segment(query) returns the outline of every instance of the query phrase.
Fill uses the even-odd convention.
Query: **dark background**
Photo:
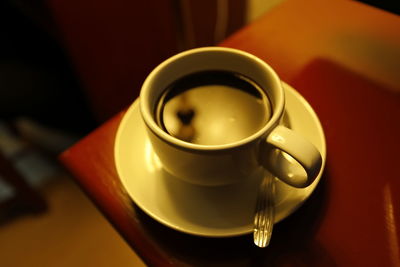
[[[95,127],[96,123],[88,107],[86,99],[82,92],[80,84],[63,47],[56,38],[54,28],[51,26],[53,22],[44,5],[28,5],[21,2],[4,0],[0,2],[0,116],[0,120],[12,121],[16,118],[24,116],[47,126],[78,133],[86,133]]]
[[[133,1],[119,0],[110,5],[108,1],[78,0],[63,1],[45,0],[2,0],[0,4],[0,119],[11,123],[18,117],[27,117],[46,126],[80,134],[86,134],[131,103],[137,96],[144,78],[155,66],[168,57],[182,50],[194,47],[218,44],[218,40],[213,39],[217,11],[214,0],[194,1]],[[229,1],[229,20],[227,26],[226,37],[245,24],[246,0]],[[363,2],[399,14],[399,4],[394,1],[361,0]],[[192,25],[188,26],[188,9]],[[194,35],[194,40],[190,40],[190,35]]]

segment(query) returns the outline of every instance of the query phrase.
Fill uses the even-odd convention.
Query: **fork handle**
[[[255,216],[254,223],[253,239],[255,244],[259,247],[265,247],[269,245],[271,239],[275,216],[275,208],[274,204],[275,190],[275,178],[270,175],[266,175],[262,180],[257,198],[256,212]]]

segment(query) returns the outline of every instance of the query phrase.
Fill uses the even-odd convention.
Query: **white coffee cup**
[[[284,90],[278,76],[272,68],[262,60],[248,53],[235,49],[219,47],[205,47],[186,51],[169,58],[154,69],[145,80],[140,93],[140,107],[141,115],[145,123],[150,141],[165,170],[176,177],[195,184],[211,186],[224,185],[242,181],[258,172],[261,168],[265,168],[285,183],[295,187],[306,187],[312,183],[320,171],[322,159],[320,154],[316,147],[299,134],[282,125],[282,120],[285,108],[285,99]],[[170,135],[157,124],[155,117],[155,110],[161,95],[171,83],[187,75],[208,70],[219,70],[239,73],[255,81],[268,96],[272,106],[272,115],[262,128],[247,137],[232,143],[217,145],[203,145],[186,142]]]

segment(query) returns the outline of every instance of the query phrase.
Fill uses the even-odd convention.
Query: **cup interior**
[[[268,128],[277,123],[281,117],[284,107],[284,92],[279,77],[271,67],[262,60],[248,53],[236,49],[217,47],[207,47],[189,50],[176,55],[168,59],[155,68],[146,79],[143,85],[140,96],[141,113],[144,120],[149,129],[162,139],[171,143],[189,148],[202,149],[216,149],[227,148],[230,146],[236,146],[240,143],[247,142],[260,136]],[[154,111],[160,97],[169,85],[175,81],[187,75],[194,73],[209,70],[219,70],[239,73],[251,79],[259,85],[269,98],[272,108],[272,116],[265,126],[257,132],[245,139],[228,145],[201,145],[184,142],[165,133],[157,124],[154,117]]]

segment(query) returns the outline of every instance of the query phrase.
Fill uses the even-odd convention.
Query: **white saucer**
[[[240,184],[218,187],[206,187],[189,184],[171,176],[163,170],[157,156],[153,153],[151,145],[146,135],[145,125],[140,116],[138,101],[137,99],[128,110],[121,121],[116,137],[114,153],[117,171],[124,187],[134,202],[151,217],[163,224],[179,231],[195,235],[213,237],[225,237],[241,235],[252,232],[257,188],[260,179],[254,178]],[[304,189],[296,189],[288,186],[278,181],[276,185],[276,212],[275,223],[285,218],[295,211],[312,194],[320,179],[325,165],[326,153],[326,146],[323,130],[318,118],[312,108],[300,94],[288,85],[284,84],[286,95],[286,121],[290,127],[309,139],[321,152],[323,160],[322,169],[319,175],[312,185]]]

